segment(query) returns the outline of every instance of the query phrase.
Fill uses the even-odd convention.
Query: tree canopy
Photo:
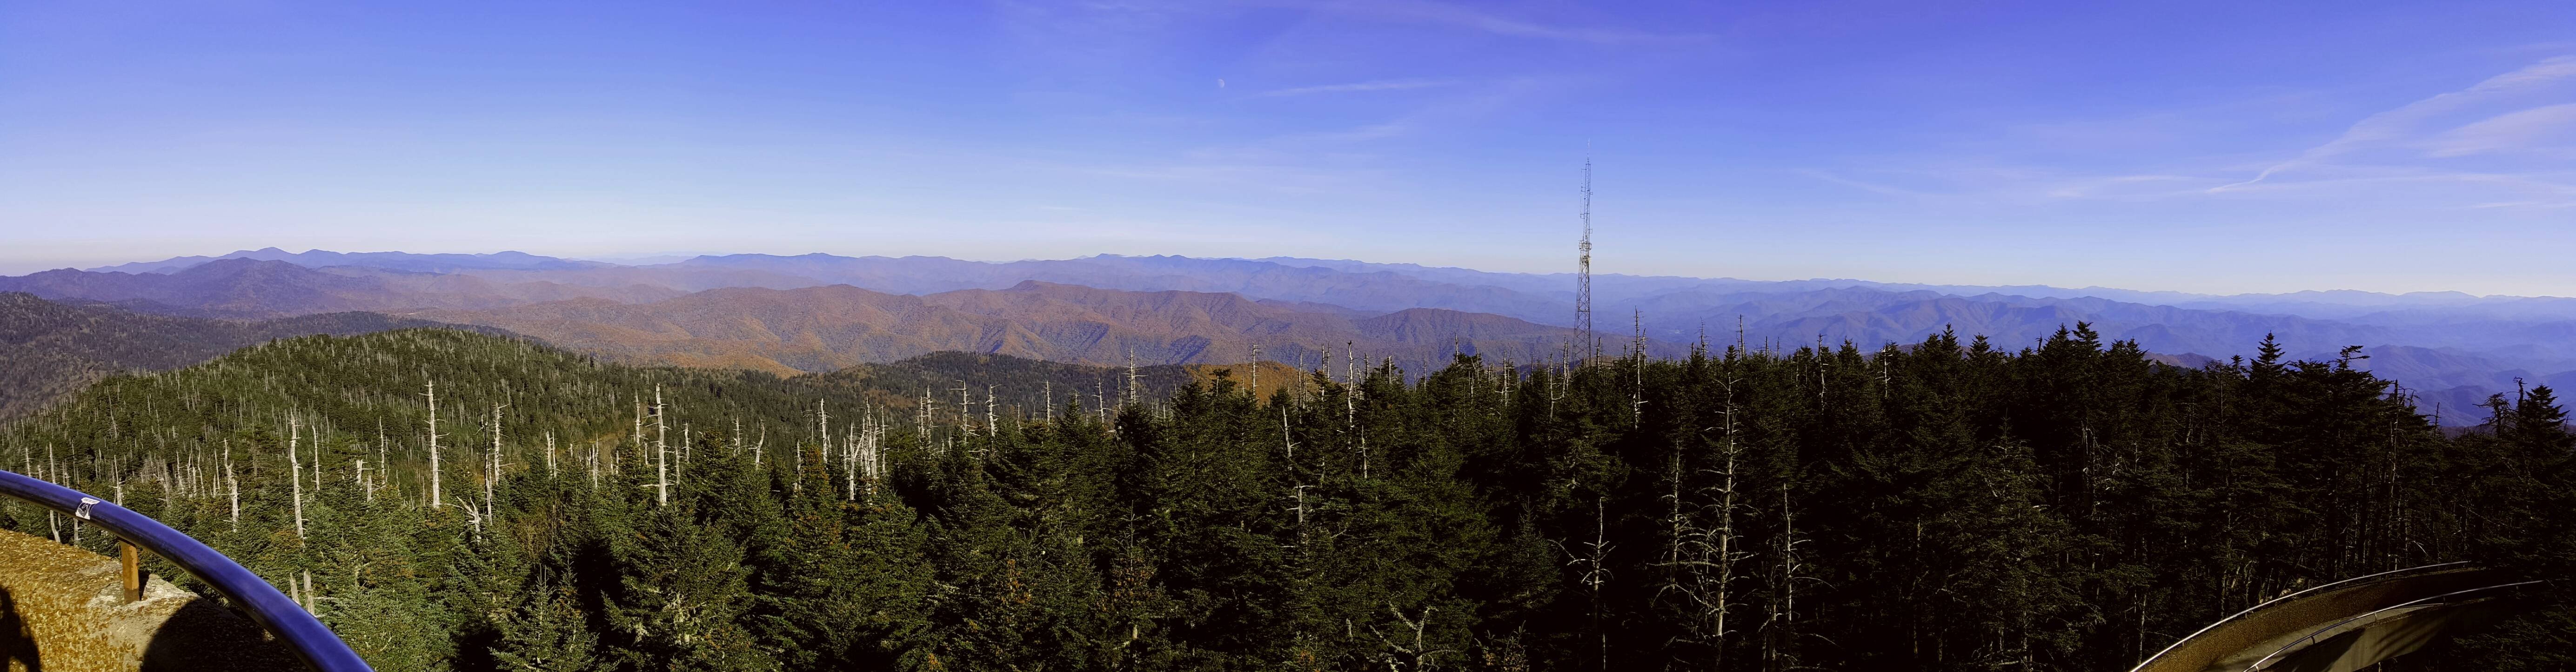
[[[175,372],[112,377],[45,413],[6,426],[4,465],[134,507],[205,541],[300,597],[380,670],[1154,670],[2123,669],[2212,620],[2304,585],[2459,558],[2545,575],[2576,559],[2568,474],[2576,443],[2551,389],[2493,399],[2486,425],[2444,433],[2390,385],[2351,364],[2264,356],[2192,369],[2159,364],[2078,324],[2019,351],[1945,333],[1905,346],[1763,350],[1704,344],[1686,358],[1501,363],[1463,355],[1435,372],[1341,361],[1259,399],[1230,375],[1126,396],[1126,371],[980,358],[962,394],[915,376],[802,376],[616,365],[507,337],[434,329],[279,340]],[[2505,668],[2567,660],[2571,619],[2545,593],[2531,613],[2433,655]],[[109,552],[112,540],[26,504],[1,504],[0,526]],[[1056,389],[1090,376],[1104,393]]]

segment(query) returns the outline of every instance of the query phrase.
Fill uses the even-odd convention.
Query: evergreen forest
[[[0,465],[116,501],[208,542],[295,596],[380,670],[2121,670],[2212,621],[2288,591],[2379,571],[2466,559],[2538,577],[2562,576],[2576,553],[2567,417],[2546,386],[2491,398],[2468,431],[2445,431],[2402,390],[2340,359],[2292,362],[2267,340],[2257,357],[2190,368],[2160,364],[2079,324],[2022,348],[1944,333],[1917,343],[1784,349],[1704,342],[1679,359],[1616,353],[1535,363],[1460,357],[1431,372],[1341,356],[1282,384],[1229,370],[1207,377],[983,357],[892,375],[805,375],[620,365],[510,337],[435,328],[276,340],[172,372],[118,375],[0,430]],[[2564,669],[2576,660],[2564,587],[2522,594],[2529,610],[2425,656],[2479,669]],[[0,526],[113,554],[113,539],[29,504],[2,503]],[[185,586],[192,580],[158,562],[146,568]]]

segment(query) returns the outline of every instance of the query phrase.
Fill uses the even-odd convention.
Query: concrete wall
[[[147,578],[143,601],[124,602],[117,560],[36,537],[0,530],[0,662],[7,672],[110,672],[144,670],[302,670],[303,664],[252,622],[212,601],[177,587],[156,576]]]

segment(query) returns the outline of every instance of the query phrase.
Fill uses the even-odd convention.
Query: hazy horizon
[[[1084,253],[1064,256],[980,259],[945,255],[761,251],[692,251],[588,256],[549,254],[521,249],[501,249],[472,251],[364,250],[299,249],[270,245],[213,253],[177,255],[144,259],[120,259],[80,265],[61,265],[14,271],[0,267],[0,276],[13,276],[52,270],[97,270],[130,263],[146,263],[193,256],[213,257],[270,249],[291,253],[324,252],[350,253],[485,254],[516,252],[538,256],[636,266],[673,263],[703,256],[760,255],[788,257],[812,254],[828,254],[845,257],[931,257],[994,264],[1029,261],[1069,260],[1103,256],[1165,256],[1158,254]],[[1719,275],[1697,276],[1596,271],[1595,276],[1669,277],[1756,282],[1856,282],[1901,285],[2004,288],[2017,287],[2044,287],[2066,290],[2107,290],[2148,293],[2175,293],[2214,298],[2291,295],[2309,292],[2370,291],[2341,288],[2298,289],[2272,292],[2205,293],[2149,287],[2074,286],[2039,283],[1948,283],[1860,277],[1751,278]],[[1484,272],[1572,276],[1572,269],[1520,271],[1388,260],[1282,255],[1256,256],[1221,256],[1171,255],[1205,259],[1228,259],[1254,261],[1285,258],[1395,265],[1411,264],[1420,266]],[[2565,298],[2555,295],[2479,294],[2454,290],[2433,289],[2375,293],[2391,295],[2446,293],[2461,293],[2480,298]]]

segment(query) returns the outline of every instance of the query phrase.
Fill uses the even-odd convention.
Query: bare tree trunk
[[[1794,641],[1796,585],[1803,566],[1797,555],[1800,542],[1796,536],[1794,523],[1795,515],[1791,502],[1789,484],[1780,485],[1780,509],[1784,528],[1775,545],[1778,558],[1773,571],[1772,600],[1764,641],[1766,669],[1783,670],[1797,667],[1796,658],[1790,648]]]
[[[1356,412],[1355,401],[1359,394],[1359,384],[1346,376],[1345,383],[1347,388],[1345,396],[1346,412],[1346,429],[1355,437],[1363,479],[1370,478],[1370,452],[1366,445],[1366,435],[1356,429]]]
[[[971,402],[968,393],[969,388],[964,381],[958,380],[960,387],[952,389],[959,394],[960,403],[958,407],[959,423],[962,434],[969,437],[977,435],[976,429],[972,423],[972,416],[967,412]]]
[[[886,429],[886,423],[880,418],[867,425],[867,430],[859,446],[859,466],[868,485],[868,494],[874,494],[879,480],[883,478],[884,466],[881,445]]]
[[[861,414],[844,427],[842,443],[844,463],[845,493],[849,501],[856,501],[856,485],[870,477],[865,463],[868,452],[867,445],[873,430],[868,410],[863,406]]]
[[[1127,384],[1121,406],[1138,403],[1141,398],[1138,383],[1140,376],[1137,369],[1135,354],[1132,346],[1127,353]]]
[[[240,511],[238,481],[235,476],[232,464],[229,459],[229,440],[224,449],[223,459],[224,477],[229,489],[231,528],[237,531]]]
[[[1596,502],[1596,541],[1589,544],[1589,557],[1578,560],[1588,568],[1581,580],[1589,591],[1591,604],[1590,627],[1594,632],[1597,646],[1596,653],[1597,669],[1605,671],[1612,669],[1610,660],[1607,633],[1602,624],[1606,607],[1603,594],[1609,575],[1605,566],[1606,552],[1609,545],[1606,540],[1606,497],[1597,497]]]
[[[431,484],[429,498],[433,508],[443,508],[444,504],[441,491],[440,454],[437,443],[438,435],[436,425],[435,379],[427,383],[428,408],[429,412],[427,424],[427,449],[430,459],[430,470]]]
[[[667,432],[664,414],[664,406],[660,388],[656,384],[655,389],[656,401],[653,408],[653,412],[656,422],[656,436],[655,440],[657,479],[657,506],[667,506],[669,497],[669,486]]]
[[[56,452],[53,445],[48,443],[48,464],[46,471],[49,482],[53,482],[59,485],[70,485],[62,475],[60,470]],[[53,541],[59,544],[62,540],[58,512],[49,509],[47,513]],[[74,534],[75,545],[78,539],[78,527],[75,521]]]
[[[484,505],[486,518],[492,517],[495,495],[495,486],[501,475],[501,464],[502,416],[501,411],[505,406],[497,403],[493,406],[492,427],[492,444],[484,479]]]
[[[1718,542],[1716,552],[1716,581],[1713,610],[1714,614],[1712,669],[1722,669],[1725,655],[1725,638],[1728,633],[1726,622],[1735,575],[1737,534],[1734,526],[1736,509],[1736,464],[1741,452],[1733,437],[1733,408],[1730,400],[1726,421],[1729,434],[1724,448],[1725,468],[1723,489],[1721,493]]]
[[[290,479],[292,486],[294,524],[299,541],[305,538],[305,531],[302,502],[303,493],[300,462],[298,455],[298,444],[300,437],[300,419],[290,414],[290,441],[288,453],[290,460]]]
[[[1302,475],[1298,471],[1294,456],[1295,444],[1291,435],[1287,408],[1283,405],[1280,409],[1285,460],[1289,468],[1292,485],[1292,497],[1294,501],[1295,519],[1298,529],[1298,543],[1301,550],[1305,548],[1306,536],[1307,510],[1303,495],[1308,486],[1303,483]]]

